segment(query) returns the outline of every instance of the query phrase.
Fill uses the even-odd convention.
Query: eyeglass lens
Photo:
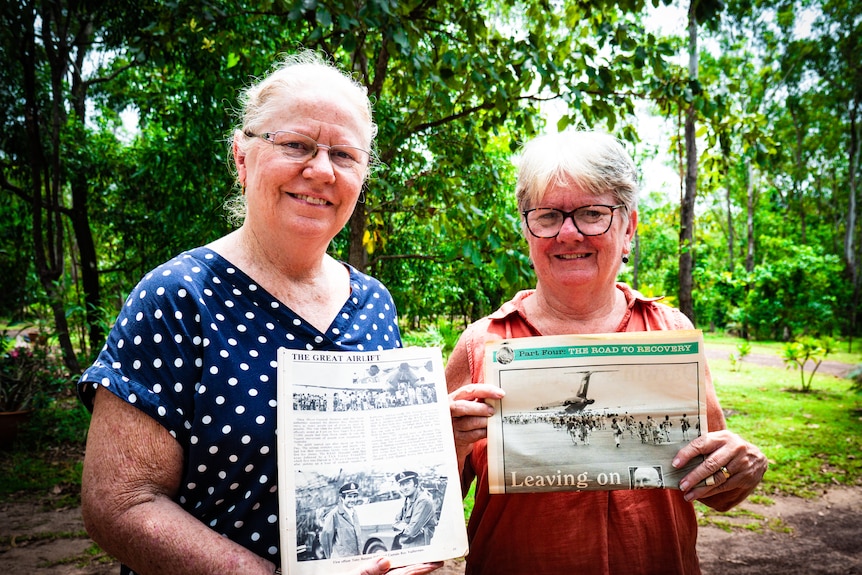
[[[601,235],[607,232],[612,222],[614,210],[621,206],[589,205],[568,212],[553,208],[538,208],[525,211],[527,227],[532,234],[541,238],[552,238],[558,235],[566,219],[571,217],[575,226],[582,235],[589,236]]]
[[[362,149],[351,146],[338,144],[330,146],[320,144],[310,137],[298,133],[287,131],[279,131],[261,134],[265,139],[277,146],[286,157],[298,161],[307,161],[315,157],[320,149],[327,150],[331,163],[340,168],[352,168],[367,162],[370,154]]]

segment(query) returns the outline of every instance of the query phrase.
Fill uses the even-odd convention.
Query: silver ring
[[[727,480],[731,477],[731,473],[729,471],[725,466],[720,466],[720,471],[723,475],[725,479],[726,480]]]

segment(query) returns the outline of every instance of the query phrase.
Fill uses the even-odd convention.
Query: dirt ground
[[[740,507],[748,512],[738,517],[712,516],[712,522],[720,521],[734,525],[727,531],[714,525],[701,526],[698,545],[704,575],[803,575],[862,574],[862,487],[836,487],[811,500],[794,497],[778,497],[768,506],[746,502]],[[78,507],[47,512],[35,501],[16,501],[0,505],[0,573],[8,575],[116,575],[119,571],[118,565],[96,551],[84,532]],[[457,575],[463,573],[463,561],[449,561],[437,572],[441,575]]]

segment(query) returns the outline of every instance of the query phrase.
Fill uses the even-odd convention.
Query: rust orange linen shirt
[[[697,524],[692,504],[684,500],[681,491],[673,489],[567,492],[490,495],[488,487],[487,439],[476,443],[466,462],[462,479],[465,488],[476,478],[475,504],[468,525],[470,546],[465,575],[595,575],[700,574],[700,568],[696,552]],[[491,315],[469,326],[463,333],[472,382],[484,382],[483,361],[485,342],[506,338],[542,335],[526,319],[523,302],[533,291],[521,292]],[[624,284],[616,284],[628,300],[628,311],[616,331],[639,331],[691,329],[692,323],[678,310],[644,297]],[[710,431],[725,428],[726,423],[707,372],[707,400]]]

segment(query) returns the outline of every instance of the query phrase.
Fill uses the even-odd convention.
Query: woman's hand
[[[431,572],[443,566],[442,562],[411,565],[390,570],[390,560],[385,557],[379,557],[371,561],[354,575],[381,575],[385,574],[392,575],[423,575]]]
[[[494,408],[486,403],[485,399],[500,399],[506,394],[501,388],[488,384],[470,383],[455,390],[449,394],[450,412],[454,433],[456,450],[460,467],[469,453],[474,443],[487,436],[487,419],[494,414]]]
[[[674,467],[679,468],[684,466],[697,455],[703,455],[704,461],[682,479],[679,486],[687,501],[701,500],[715,496],[722,495],[704,503],[720,511],[726,511],[744,500],[759,484],[768,467],[767,458],[759,449],[736,434],[725,429],[703,435],[693,440],[679,451],[673,461]]]

